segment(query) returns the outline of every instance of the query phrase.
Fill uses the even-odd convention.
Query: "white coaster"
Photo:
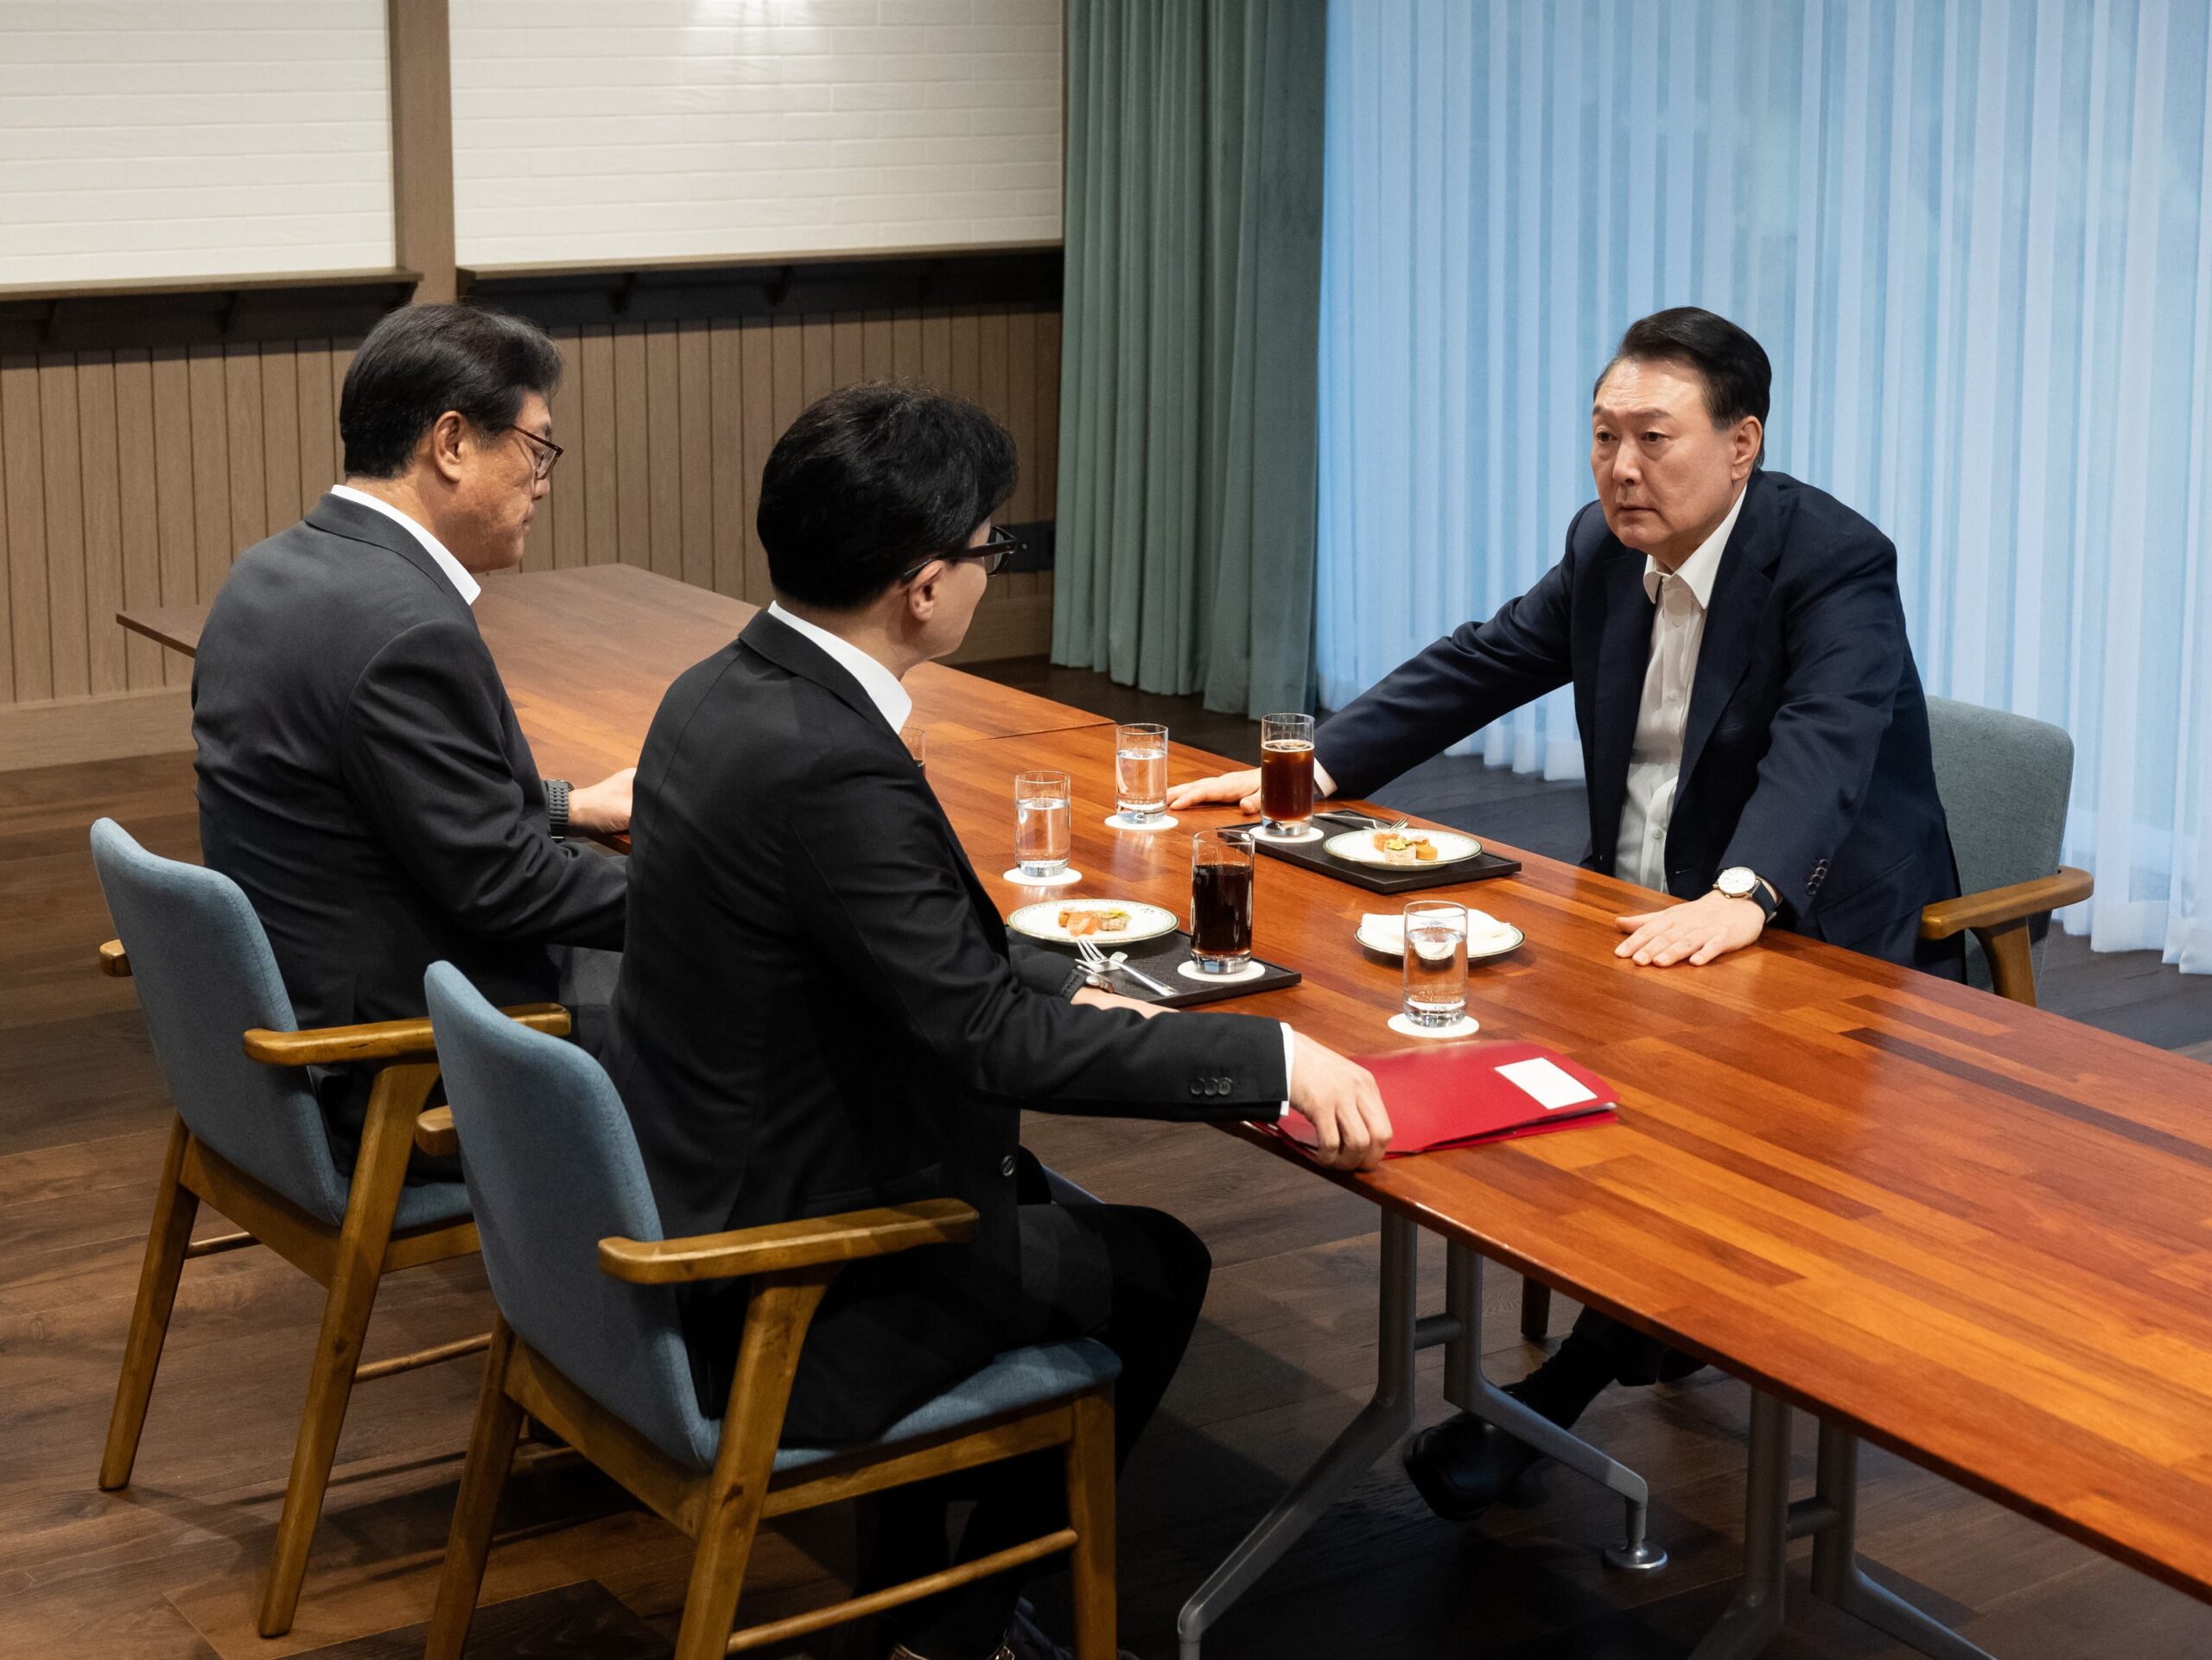
[[[1289,833],[1284,833],[1262,828],[1255,830],[1254,833],[1256,839],[1282,844],[1303,843],[1322,839],[1325,832],[1309,823],[1304,830]]]
[[[1446,1040],[1471,1036],[1480,1030],[1479,1022],[1471,1016],[1463,1016],[1453,1024],[1441,1027],[1427,1027],[1415,1024],[1402,1011],[1387,1021],[1389,1029],[1402,1035],[1419,1039]]]
[[[1255,959],[1247,963],[1243,968],[1232,972],[1211,972],[1202,970],[1194,960],[1188,960],[1179,965],[1177,970],[1179,975],[1196,982],[1211,984],[1228,984],[1250,981],[1263,976],[1267,970],[1267,965]]]
[[[1030,887],[1053,887],[1076,884],[1083,880],[1082,873],[1070,867],[1049,876],[1027,876],[1018,867],[1003,873],[1002,880],[1014,884]]]
[[[1179,822],[1173,815],[1163,813],[1153,815],[1142,822],[1138,822],[1122,813],[1117,812],[1106,817],[1103,822],[1107,827],[1117,830],[1146,833],[1175,827]]]

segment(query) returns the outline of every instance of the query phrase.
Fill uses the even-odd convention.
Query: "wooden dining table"
[[[1622,1495],[1628,1528],[1612,1558],[1632,1568],[1664,1558],[1643,1529],[1643,1483],[1605,1455],[1531,1415],[1481,1375],[1480,1274],[1500,1262],[1738,1375],[1752,1387],[1744,1583],[1694,1660],[1755,1655],[1781,1626],[1786,1542],[1813,1536],[1813,1589],[1928,1654],[1962,1660],[1982,1652],[1864,1576],[1855,1552],[1857,1446],[1867,1439],[2202,1599],[2212,1595],[2212,1068],[2024,1006],[1780,931],[1707,967],[1640,968],[1614,955],[1617,916],[1654,902],[1630,885],[1525,851],[1517,875],[1439,889],[1525,932],[1520,949],[1471,969],[1468,1004],[1485,1038],[1535,1043],[1577,1060],[1618,1091],[1618,1122],[1535,1138],[1389,1161],[1370,1173],[1313,1172],[1370,1200],[1382,1218],[1375,1397],[1186,1605],[1179,1627],[1186,1657],[1251,1581],[1411,1424],[1414,1352],[1444,1345],[1446,1397],[1527,1436]],[[932,732],[926,776],[1001,910],[1043,897],[1113,895],[1187,910],[1192,830],[1236,817],[1230,808],[1189,811],[1160,831],[1113,830],[1113,728],[1090,716],[946,669],[909,677]],[[493,583],[481,616],[532,743],[551,764],[608,763],[634,747],[677,658],[719,646],[743,619],[737,603],[687,589],[673,611],[632,573],[559,572]],[[1355,1056],[1408,1046],[1383,1024],[1400,1005],[1399,970],[1354,942],[1358,917],[1398,903],[1266,856],[1255,873],[1255,952],[1301,971],[1301,984],[1220,1006],[1279,1020]],[[1011,882],[1014,774],[1049,766],[1072,778],[1076,885],[1046,890]],[[1802,1409],[1821,1423],[1817,1491],[1792,1504],[1789,1490],[1789,1415]],[[1424,1235],[1446,1250],[1445,1307],[1416,1308],[1414,1262]],[[1219,771],[1223,758],[1175,745],[1172,778]],[[1240,1131],[1286,1159],[1306,1161],[1269,1129]]]

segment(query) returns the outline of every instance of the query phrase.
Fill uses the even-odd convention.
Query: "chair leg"
[[[499,1504],[510,1469],[523,1418],[521,1409],[505,1391],[505,1377],[515,1339],[502,1318],[494,1327],[425,1650],[425,1660],[460,1660],[477,1601],[495,1525]]]
[[[1102,1390],[1084,1396],[1072,1403],[1073,1431],[1065,1453],[1069,1520],[1078,1538],[1071,1555],[1076,1660],[1115,1660],[1117,1652],[1116,1472],[1114,1418],[1110,1393]]]
[[[437,1075],[435,1065],[390,1065],[378,1074],[369,1107],[313,1362],[258,1623],[262,1637],[280,1637],[290,1629],[373,1304],[412,1141],[413,1123]]]
[[[100,1489],[112,1491],[126,1485],[130,1480],[198,1206],[198,1197],[182,1186],[180,1178],[189,1135],[180,1117],[173,1117],[99,1477]]]
[[[1536,1281],[1524,1277],[1522,1282],[1520,1322],[1521,1335],[1528,1341],[1541,1343],[1548,1340],[1551,1307],[1551,1292],[1548,1287]]]

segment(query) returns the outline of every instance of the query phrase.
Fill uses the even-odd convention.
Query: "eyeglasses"
[[[983,561],[986,577],[996,574],[1011,557],[1025,549],[1026,541],[1007,532],[1001,527],[994,527],[992,535],[981,544],[932,555],[900,573],[899,584],[910,583],[920,572],[937,561],[950,562],[963,558]]]
[[[512,425],[503,429],[512,432],[525,440],[533,464],[534,480],[543,480],[548,478],[563,453],[563,447],[518,425]]]

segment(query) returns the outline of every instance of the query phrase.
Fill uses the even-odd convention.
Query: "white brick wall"
[[[1054,239],[1061,233],[1062,0],[452,0],[458,255],[462,264],[790,252]]]
[[[386,266],[394,261],[383,0],[0,0],[0,284]]]

